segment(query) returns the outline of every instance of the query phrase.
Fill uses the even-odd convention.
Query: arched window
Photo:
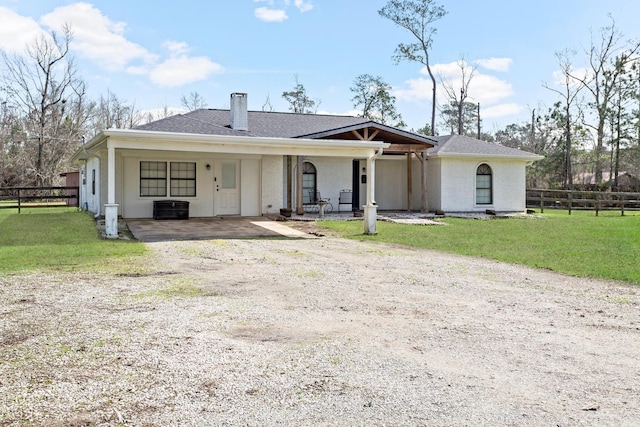
[[[476,204],[492,204],[492,171],[490,167],[486,164],[482,164],[478,166],[476,173]]]
[[[303,162],[303,175],[302,180],[303,200],[303,204],[315,203],[315,195],[317,191],[317,175],[315,166],[309,162]]]

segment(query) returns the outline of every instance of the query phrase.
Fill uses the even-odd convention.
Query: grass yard
[[[93,218],[90,214],[71,208],[51,208],[25,209],[19,214],[14,209],[0,209],[0,273],[10,273],[34,270],[107,270],[116,272],[129,271],[133,268],[143,268],[141,263],[136,263],[147,251],[144,245],[136,241],[105,240],[100,237]]]
[[[377,226],[378,235],[374,236],[362,235],[362,222],[323,221],[323,226],[336,231],[344,237],[353,239],[385,242],[443,251],[457,254],[477,256],[539,268],[545,268],[572,276],[611,279],[640,284],[640,216],[636,211],[621,217],[620,212],[601,212],[597,218],[593,212],[575,211],[569,216],[566,211],[548,211],[543,214],[525,218],[480,220],[453,218],[441,219],[447,226],[422,226],[395,224],[378,221]]]

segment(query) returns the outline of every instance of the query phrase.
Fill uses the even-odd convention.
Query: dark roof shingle
[[[136,127],[135,130],[142,130],[201,134],[212,135],[238,135],[260,137],[295,138],[331,130],[369,122],[369,120],[361,117],[273,112],[249,111],[248,116],[249,129],[245,131],[239,131],[230,128],[230,111],[215,109],[199,109],[191,112],[170,117]]]
[[[428,138],[436,141],[437,145],[427,151],[430,154],[451,154],[474,155],[499,156],[504,157],[520,157],[527,158],[536,157],[536,154],[477,139],[461,135],[448,135],[446,136],[433,136]]]

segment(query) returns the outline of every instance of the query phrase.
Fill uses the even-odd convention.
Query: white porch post
[[[111,143],[107,141],[107,148],[108,153],[107,158],[107,202],[105,205],[105,236],[108,238],[118,238],[118,204],[115,203],[115,149]]]
[[[366,189],[366,203],[363,207],[364,213],[364,233],[368,235],[376,235],[377,206],[375,200],[375,159],[383,153],[381,148],[377,153],[367,158]]]

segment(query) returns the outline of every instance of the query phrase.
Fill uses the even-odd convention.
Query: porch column
[[[304,215],[303,202],[303,162],[304,156],[297,156],[296,167],[296,215]]]
[[[427,160],[428,160],[426,151],[423,151],[415,154],[421,163],[421,213],[428,213],[428,203],[427,180]]]
[[[413,187],[412,180],[412,152],[409,150],[407,154],[407,212],[412,212],[412,185]]]
[[[367,158],[366,187],[366,204],[363,208],[364,212],[364,233],[368,235],[373,235],[377,234],[376,228],[377,212],[377,206],[375,200],[375,159],[382,155],[382,148],[377,153]]]
[[[107,202],[105,205],[105,236],[108,238],[118,238],[118,204],[115,203],[115,148],[108,140],[107,142],[107,192]]]

